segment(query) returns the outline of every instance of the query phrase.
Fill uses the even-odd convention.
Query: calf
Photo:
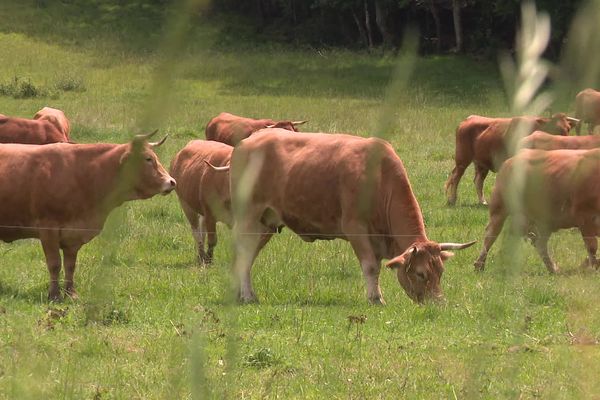
[[[209,162],[214,165],[224,165],[229,163],[233,147],[214,141],[192,140],[178,153],[171,162],[170,173],[178,182],[176,192],[185,215],[190,223],[193,236],[197,244],[198,258],[200,263],[208,264],[212,263],[213,250],[217,243],[216,225],[217,221],[223,222],[231,227],[232,223],[230,209],[231,198],[229,188],[229,174],[215,171],[209,166]],[[207,251],[204,250],[205,235],[207,239]]]
[[[489,250],[500,233],[506,218],[511,215],[517,232],[529,234],[533,231],[532,240],[549,273],[557,273],[559,269],[549,256],[547,245],[551,233],[561,229],[578,228],[583,238],[588,254],[586,262],[598,268],[598,263],[596,259],[597,241],[600,225],[600,187],[596,184],[600,173],[600,149],[584,150],[564,150],[546,151],[525,149],[504,163],[499,172],[492,195],[489,209],[490,219],[485,231],[485,235],[482,252],[475,263],[476,270],[483,270]],[[522,192],[510,193],[515,187],[517,177],[522,177]],[[516,200],[509,203],[509,199]]]

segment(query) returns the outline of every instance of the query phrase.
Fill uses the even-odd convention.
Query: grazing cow
[[[594,127],[600,124],[600,92],[589,88],[583,90],[576,95],[576,105],[575,118],[581,119],[581,123],[578,124],[576,130],[578,136],[581,130],[581,126],[585,121],[588,125],[588,134],[592,134]]]
[[[525,149],[504,163],[499,172],[492,195],[489,209],[490,219],[485,231],[485,237],[482,251],[475,263],[476,270],[483,270],[488,252],[498,236],[508,215],[512,216],[514,229],[519,233],[528,234],[534,229],[532,240],[547,269],[551,274],[559,271],[549,255],[547,245],[551,233],[561,229],[576,227],[580,230],[588,253],[587,263],[597,267],[598,263],[595,256],[600,225],[600,188],[597,184],[597,180],[600,175],[600,149],[584,150],[564,150],[546,151]],[[521,177],[523,191],[515,198],[516,207],[507,201],[513,196],[507,196],[509,190],[514,190],[517,174]]]
[[[60,249],[63,251],[65,272],[65,291],[70,296],[76,296],[73,277],[75,269],[77,253],[82,246],[99,234],[110,211],[129,200],[149,198],[159,193],[167,194],[175,188],[175,181],[163,168],[152,148],[165,142],[151,143],[146,142],[148,135],[139,135],[129,144],[76,144],[60,143],[43,146],[33,146],[18,144],[5,144],[0,146],[0,170],[5,171],[0,177],[0,196],[2,203],[0,210],[0,240],[7,242],[28,238],[38,238],[41,242],[50,276],[49,300],[60,300],[59,274],[61,267]]]
[[[257,254],[279,227],[287,226],[305,241],[340,239],[349,241],[360,263],[367,286],[367,296],[371,303],[380,304],[384,303],[379,284],[380,265],[383,258],[390,259],[385,266],[396,271],[399,282],[410,298],[417,302],[443,297],[440,283],[444,261],[452,255],[448,250],[465,248],[473,244],[437,243],[427,238],[421,211],[412,189],[402,162],[388,142],[378,139],[339,134],[310,133],[284,134],[281,129],[265,129],[241,142],[234,150],[230,165],[221,169],[231,169],[232,210],[234,218],[235,252],[234,269],[238,286],[238,299],[243,302],[256,301],[252,287],[250,271]]]
[[[568,149],[572,150],[585,149],[591,149],[600,147],[600,136],[596,135],[572,136],[558,136],[545,133],[546,132],[537,131],[519,141],[519,149],[536,149],[549,151],[551,150]]]
[[[59,129],[67,140],[69,140],[70,130],[70,126],[69,121],[66,117],[63,111],[56,109],[48,107],[44,107],[34,115],[34,120],[48,120]]]
[[[233,146],[237,145],[240,141],[248,137],[255,132],[264,128],[282,128],[289,131],[297,132],[296,126],[306,123],[308,121],[275,121],[271,119],[254,119],[237,116],[232,114],[223,112],[210,120],[206,127],[205,131],[206,139],[221,142]]]
[[[497,171],[501,164],[515,152],[512,149],[516,148],[517,140],[523,136],[526,136],[537,130],[542,130],[546,132],[561,135],[567,135],[572,126],[573,119],[561,113],[548,118],[525,116],[512,118],[508,123],[505,121],[498,121],[494,122],[480,134],[474,142],[473,151],[473,161],[475,168],[475,178],[474,180],[479,202],[482,206],[487,204],[483,194],[483,189],[484,181],[489,171]]]
[[[171,162],[170,173],[178,183],[176,190],[181,206],[191,226],[193,236],[197,244],[198,258],[200,263],[208,264],[212,263],[213,250],[217,243],[216,222],[223,222],[231,227],[229,174],[214,171],[206,162],[209,162],[214,165],[222,165],[229,164],[233,147],[214,141],[192,140],[178,153]],[[204,241],[207,235],[207,251],[204,250]]]
[[[0,115],[0,143],[38,144],[39,145],[60,142],[69,142],[69,136],[62,131],[55,123],[56,119],[51,117],[52,121],[48,118],[34,119],[27,119]]]

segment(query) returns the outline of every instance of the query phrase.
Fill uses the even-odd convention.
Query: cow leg
[[[277,229],[270,229],[262,224],[249,221],[260,221],[260,217],[254,220],[236,221],[233,228],[234,236],[234,254],[233,269],[238,301],[242,303],[249,303],[258,301],[252,287],[251,276],[251,270],[253,263],[259,252],[270,239]]]
[[[203,220],[203,216],[201,215],[183,201],[179,201],[186,217],[187,218],[191,228],[193,237],[196,243],[197,249],[198,258],[197,259],[199,264],[204,264],[206,256],[204,249],[204,238],[205,234]]]
[[[76,264],[77,256],[80,246],[71,247],[63,248],[64,263],[65,273],[65,293],[73,299],[75,299],[78,297],[77,293],[74,287],[74,275]]]
[[[381,260],[376,256],[368,234],[368,230],[360,223],[352,222],[354,218],[345,217],[344,220],[349,221],[342,224],[342,231],[346,236],[352,247],[354,252],[360,263],[367,288],[367,298],[371,304],[381,305],[385,304],[379,284],[379,278],[381,266]]]
[[[360,263],[367,288],[367,298],[371,304],[380,305],[384,305],[385,304],[379,283],[379,278],[381,266],[381,261],[375,255],[371,244],[369,240],[368,236],[360,236],[353,232],[351,237],[349,235],[349,241]]]
[[[457,198],[457,189],[460,181],[467,167],[468,166],[459,165],[457,164],[452,171],[445,185],[447,198],[447,205],[455,205]]]
[[[207,212],[204,219],[204,224],[205,230],[207,237],[207,249],[205,257],[205,264],[211,264],[212,262],[214,249],[217,243],[216,220],[211,212]]]
[[[560,272],[559,268],[555,264],[550,257],[547,244],[550,237],[550,232],[540,229],[538,237],[536,239],[534,244],[537,251],[549,272],[553,274]]]
[[[502,230],[506,217],[506,212],[503,205],[496,205],[492,204],[493,208],[490,209],[490,221],[486,227],[484,241],[482,250],[478,258],[474,264],[476,271],[482,271],[484,270],[488,252],[497,239]]]
[[[48,294],[48,299],[51,301],[60,301],[61,298],[59,282],[59,278],[61,267],[61,261],[59,241],[58,233],[51,230],[47,230],[39,234],[46,260],[46,262],[50,277],[50,284]]]
[[[488,174],[489,170],[484,167],[475,165],[475,175],[474,182],[478,198],[479,204],[483,205],[487,205],[487,201],[485,199],[483,191],[484,182]]]
[[[590,220],[589,218],[584,225],[579,228],[587,251],[588,255],[587,259],[582,263],[582,267],[588,266],[593,267],[597,269],[599,265],[596,255],[598,246],[597,239],[596,237],[597,233],[595,226],[593,222],[594,218],[592,216]]]

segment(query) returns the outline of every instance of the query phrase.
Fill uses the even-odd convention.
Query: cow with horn
[[[149,198],[157,194],[167,194],[175,188],[176,182],[164,169],[152,149],[163,144],[166,138],[154,143],[147,141],[156,131],[147,135],[138,135],[128,144],[73,144],[61,143],[38,146],[7,144],[0,146],[0,170],[9,172],[0,175],[0,196],[2,203],[0,210],[0,240],[7,242],[28,238],[37,238],[41,242],[50,276],[49,300],[61,299],[59,276],[62,265],[60,250],[64,259],[64,288],[67,295],[75,298],[74,277],[77,254],[81,247],[100,233],[110,212],[126,201]]]
[[[442,299],[441,279],[445,261],[453,255],[449,250],[461,250],[475,243],[439,243],[429,240],[426,234],[422,214],[402,162],[388,142],[373,138],[368,139],[344,134],[300,133],[288,135],[281,129],[265,129],[243,141],[233,151],[230,166],[218,167],[222,172],[231,169],[231,186],[235,244],[234,267],[238,299],[242,302],[256,301],[251,281],[250,271],[258,253],[280,227],[286,226],[306,241],[341,239],[349,241],[360,263],[366,283],[368,300],[375,304],[384,304],[384,299],[379,284],[381,260],[389,259],[385,266],[396,272],[399,283],[412,300],[421,303],[428,299]]]
[[[297,132],[297,126],[301,125],[307,122],[306,120],[298,121],[283,120],[277,121],[270,119],[255,119],[243,117],[224,112],[210,120],[206,127],[205,131],[206,139],[221,142],[233,146],[237,145],[240,141],[248,137],[258,130],[266,128],[281,128],[288,131]]]

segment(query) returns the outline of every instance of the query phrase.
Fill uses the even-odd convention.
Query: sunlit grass
[[[129,227],[110,270],[98,273],[105,242],[98,238],[82,249],[76,276],[81,300],[53,306],[45,301],[48,279],[40,243],[28,240],[0,246],[0,398],[189,398],[205,389],[196,389],[197,374],[205,374],[208,392],[218,397],[343,398],[587,398],[600,390],[595,374],[600,356],[596,345],[574,343],[573,337],[600,337],[600,318],[595,311],[599,286],[597,273],[583,273],[577,268],[586,253],[578,233],[567,231],[556,234],[550,247],[564,274],[549,277],[534,250],[522,242],[524,266],[516,279],[507,280],[501,241],[492,249],[485,274],[475,274],[472,265],[479,249],[464,250],[449,261],[442,281],[447,303],[420,307],[411,303],[389,271],[382,271],[382,288],[387,307],[368,306],[359,265],[348,244],[342,241],[305,243],[286,230],[270,242],[254,264],[254,285],[261,304],[228,309],[227,293],[230,288],[231,233],[221,225],[214,266],[205,270],[195,263],[195,244],[174,195],[129,204],[125,215]],[[174,82],[170,105],[156,127],[172,135],[158,153],[164,165],[191,139],[202,138],[206,121],[223,110],[243,115],[310,120],[303,130],[370,135],[376,129],[394,67],[394,58],[376,58],[344,51],[327,52],[251,50],[235,53],[196,46],[181,58],[181,69]],[[496,66],[463,58],[435,57],[418,60],[415,72],[392,112],[392,144],[404,162],[424,215],[429,238],[440,241],[465,241],[482,238],[488,210],[478,206],[470,178],[462,180],[457,208],[446,208],[443,185],[453,164],[455,127],[468,114],[508,115],[509,109]],[[57,99],[0,97],[0,114],[31,116],[46,104],[63,109],[72,122],[72,139],[79,142],[126,141],[136,130],[152,87],[153,73],[158,61],[154,55],[122,50],[106,53],[103,47],[48,40],[35,29],[15,28],[7,21],[0,24],[0,49],[9,51],[0,66],[0,82],[18,75],[49,86],[68,77],[82,82],[86,91],[64,91]],[[95,276],[108,282],[107,297],[99,319],[90,322],[85,307],[98,291]],[[229,340],[237,341],[236,369],[228,369]],[[200,347],[204,354],[203,368],[192,367],[202,357],[193,352]],[[488,178],[487,194],[494,181]]]

